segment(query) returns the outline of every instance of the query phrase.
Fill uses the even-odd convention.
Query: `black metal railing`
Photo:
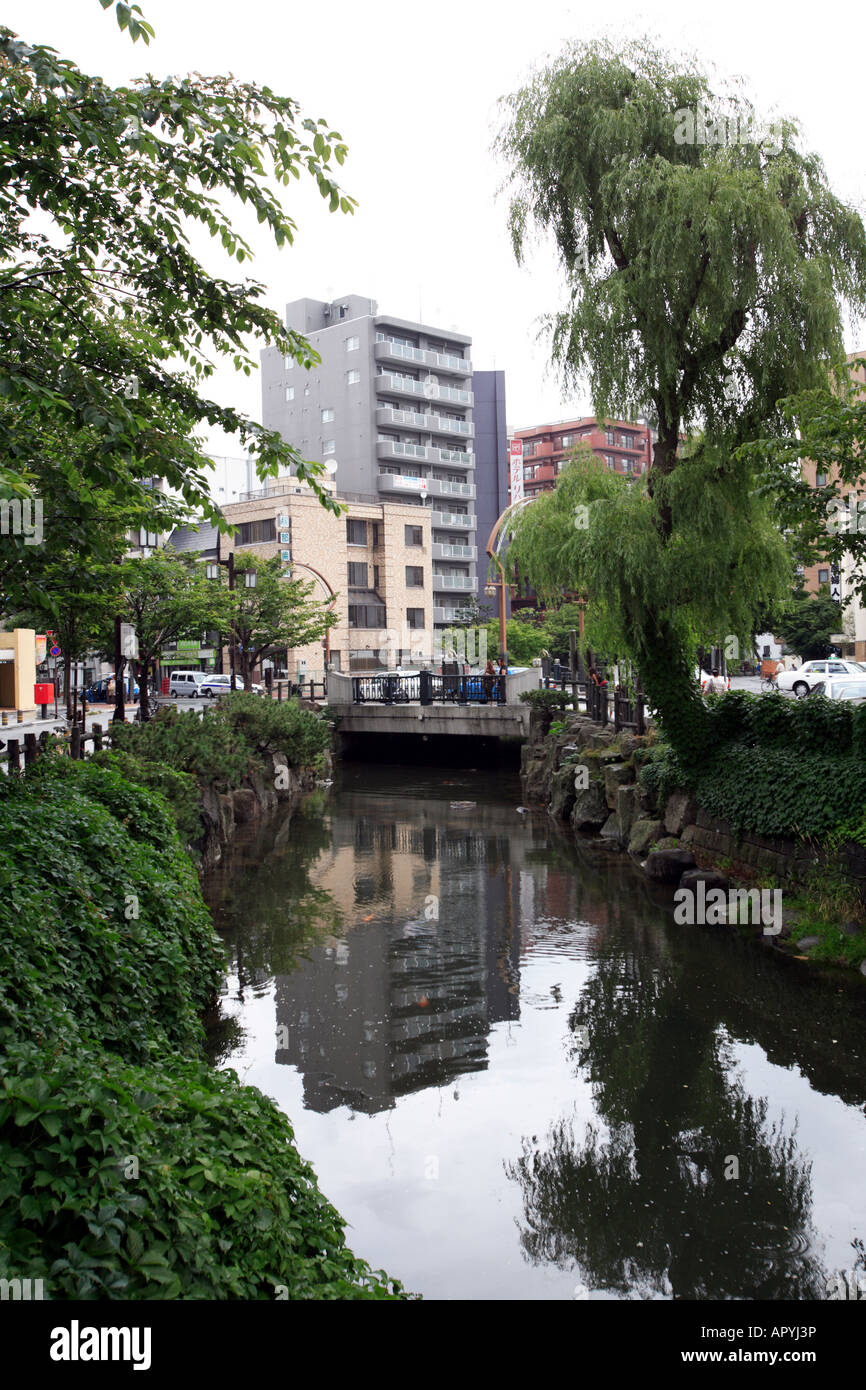
[[[507,694],[507,677],[503,675],[468,674],[454,674],[444,675],[423,671],[415,675],[380,675],[356,676],[352,678],[352,700],[354,704],[379,703],[391,705],[419,702],[422,706],[439,702],[462,706],[482,704],[505,704]]]

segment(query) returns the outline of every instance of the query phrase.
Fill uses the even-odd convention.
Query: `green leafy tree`
[[[252,259],[251,248],[231,225],[226,194],[248,205],[279,246],[292,242],[297,227],[281,202],[281,191],[305,174],[315,181],[332,211],[353,212],[354,202],[340,191],[331,164],[343,165],[347,146],[325,121],[302,117],[297,101],[232,77],[142,78],[125,87],[111,87],[44,45],[32,45],[0,27],[0,394],[19,408],[19,432],[0,446],[0,479],[16,489],[33,435],[42,426],[95,432],[101,448],[87,460],[86,477],[124,502],[135,499],[140,481],[157,475],[214,521],[218,517],[208,495],[205,457],[196,430],[210,424],[238,436],[257,459],[260,477],[293,467],[332,510],[337,507],[317,482],[322,466],[306,462],[278,434],[206,396],[203,389],[221,357],[248,375],[254,364],[246,339],[263,340],[307,368],[319,359],[304,338],[285,328],[263,301],[264,287],[251,279],[238,282],[211,274],[191,250],[190,228],[203,227],[239,265]],[[152,32],[136,6],[116,4],[119,26],[147,42]]]
[[[237,668],[247,691],[251,689],[253,671],[264,654],[275,648],[298,648],[319,640],[338,622],[330,602],[311,599],[315,584],[311,581],[293,580],[286,576],[279,557],[267,559],[245,554],[235,566],[235,589],[226,592],[228,611],[226,626],[235,642]],[[247,571],[255,572],[255,587],[248,587],[245,577]]]
[[[808,594],[802,588],[796,591],[790,600],[779,608],[776,618],[774,630],[790,649],[804,660],[820,659],[827,656],[833,648],[830,636],[839,632],[842,620],[840,605],[830,597],[829,586],[822,586],[817,595]]]
[[[778,437],[761,437],[742,449],[761,471],[761,486],[775,498],[780,523],[789,530],[800,562],[807,565],[819,561],[840,565],[846,560],[846,591],[866,603],[866,473],[862,443],[866,436],[866,358],[854,359],[839,369],[834,380],[827,385],[787,396],[780,404],[787,428]],[[823,485],[814,487],[804,473],[800,460],[808,457]]]
[[[156,549],[148,556],[137,556],[126,559],[121,568],[123,589],[119,608],[122,618],[133,627],[138,643],[139,685],[139,705],[143,721],[149,713],[148,671],[166,646],[180,639],[198,637],[208,630],[220,628],[228,619],[227,596],[220,586],[207,578],[205,568],[194,555],[179,556],[168,550]]]
[[[782,546],[773,539],[771,508],[755,495],[754,469],[737,453],[737,445],[784,428],[779,399],[793,391],[826,385],[829,365],[842,356],[841,298],[860,309],[866,302],[866,231],[859,215],[829,190],[820,159],[800,149],[796,124],[776,122],[772,140],[698,141],[694,117],[719,121],[735,109],[754,118],[753,106],[735,89],[715,91],[694,62],[679,64],[644,41],[619,52],[607,42],[573,46],[509,99],[498,147],[509,164],[514,190],[510,223],[515,253],[521,259],[533,226],[553,237],[565,282],[567,306],[548,317],[553,361],[568,389],[588,379],[597,416],[629,418],[647,405],[659,423],[647,484],[592,494],[583,472],[526,508],[514,523],[521,545],[521,573],[552,591],[586,586],[591,623],[600,605],[601,623],[621,639],[615,648],[636,660],[652,705],[689,759],[700,757],[707,728],[693,674],[690,632],[748,633],[749,608],[783,586]],[[568,497],[594,513],[583,530],[566,514]],[[544,539],[538,529],[548,515],[552,528]],[[703,429],[685,448],[683,436]]]

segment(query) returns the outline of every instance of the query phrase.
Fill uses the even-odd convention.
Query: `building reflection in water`
[[[346,923],[345,937],[314,947],[300,971],[276,976],[277,1062],[295,1065],[303,1075],[305,1107],[324,1113],[344,1104],[368,1115],[394,1106],[396,1097],[427,1086],[444,1086],[462,1073],[487,1068],[488,1033],[495,1023],[519,1018],[520,876],[511,865],[511,842],[503,833],[501,813],[485,832],[484,810],[456,812],[445,803],[427,803],[422,821],[395,818],[394,807],[382,808],[382,819],[373,819],[366,801],[364,818],[335,817],[333,846],[310,873],[311,880],[335,899]]]

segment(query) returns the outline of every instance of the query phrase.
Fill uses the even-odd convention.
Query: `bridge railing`
[[[465,706],[472,704],[505,704],[507,699],[507,677],[502,675],[466,674],[442,675],[426,671],[413,675],[373,675],[352,677],[352,704],[379,703],[391,705],[419,702],[422,706],[439,702]]]

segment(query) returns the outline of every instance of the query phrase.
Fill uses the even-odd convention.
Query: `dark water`
[[[862,986],[778,959],[725,929],[676,926],[670,891],[651,887],[627,858],[589,840],[577,845],[542,813],[519,814],[520,783],[511,774],[348,765],[334,786],[249,841],[207,885],[232,963],[215,1057],[276,1099],[292,1120],[300,1150],[347,1221],[353,1250],[430,1298],[593,1298],[824,1299],[836,1275],[866,1276],[860,1240],[866,1239],[866,1000]]]

